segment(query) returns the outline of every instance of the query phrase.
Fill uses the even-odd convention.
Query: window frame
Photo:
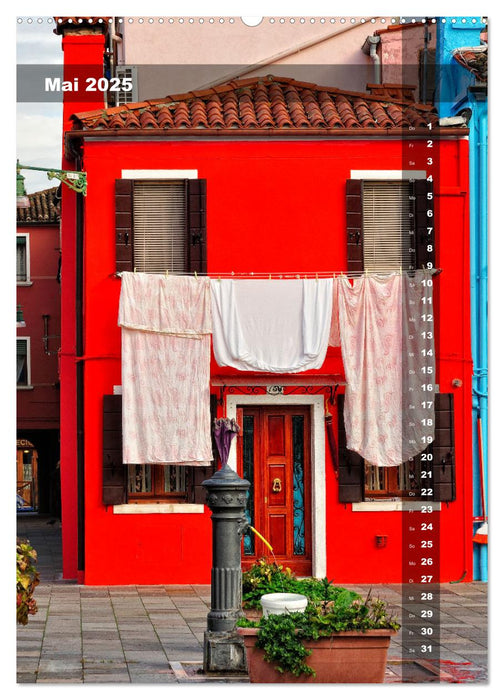
[[[185,190],[185,240],[186,256],[184,274],[207,273],[207,252],[206,248],[207,228],[207,180],[198,177],[198,170],[123,170],[121,179],[115,179],[115,231],[116,273],[135,270],[134,193],[135,183],[139,184],[157,181],[161,184],[183,182]]]
[[[423,462],[430,472],[429,483],[424,486],[433,493],[429,495],[420,495],[409,497],[395,496],[377,497],[372,500],[366,500],[365,491],[365,468],[364,459],[357,453],[347,448],[346,435],[344,423],[344,393],[337,394],[338,436],[338,502],[342,504],[351,504],[353,510],[363,510],[380,509],[380,503],[387,509],[398,509],[386,505],[399,502],[412,503],[447,503],[457,500],[457,475],[455,449],[455,429],[454,396],[452,392],[435,392],[435,411],[436,421],[434,441],[428,445],[424,451],[415,457],[419,462],[421,468]],[[387,470],[395,467],[386,467]],[[420,485],[420,490],[425,487]]]
[[[27,232],[16,232],[16,282],[17,286],[32,286],[30,264],[30,234]],[[25,270],[26,272],[25,279],[18,279],[17,251],[18,240],[20,240],[24,239]]]
[[[16,361],[17,359],[17,345],[19,341],[25,341],[26,345],[26,383],[18,383],[16,375],[16,388],[23,390],[30,389],[32,388],[31,365],[31,338],[28,336],[16,336]],[[17,372],[17,366],[16,368],[16,374]]]
[[[165,491],[163,486],[164,478],[164,468],[171,467],[187,470],[187,467],[179,465],[149,464],[139,465],[127,465],[128,470],[127,481],[128,484],[126,497],[129,504],[160,503],[188,503],[188,486],[187,471],[184,477],[186,487],[185,491]],[[152,487],[150,491],[146,492],[134,492],[129,490],[129,483],[131,478],[130,471],[132,467],[146,468],[150,467],[151,474],[150,478]]]
[[[363,183],[369,181],[402,181],[410,184],[410,211],[411,219],[409,248],[415,251],[411,253],[415,261],[414,269],[435,268],[436,247],[434,190],[432,180],[427,178],[426,171],[390,170],[351,170],[345,185],[347,246],[347,268],[349,272],[365,273],[364,248]],[[413,269],[412,264],[409,269]]]

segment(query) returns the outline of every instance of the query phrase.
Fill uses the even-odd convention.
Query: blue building
[[[474,366],[473,383],[473,446],[474,526],[475,539],[473,554],[474,578],[487,582],[488,569],[486,537],[481,529],[486,523],[487,509],[488,413],[488,233],[487,225],[488,217],[487,143],[488,139],[487,64],[488,37],[486,20],[480,17],[446,17],[444,22],[438,19],[436,58],[437,84],[436,105],[440,117],[448,120],[465,119],[469,128],[470,177],[471,297],[472,353]]]

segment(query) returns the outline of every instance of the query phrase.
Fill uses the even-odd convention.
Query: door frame
[[[325,425],[324,421],[325,397],[321,395],[291,394],[287,396],[263,394],[259,395],[237,394],[226,394],[225,399],[225,416],[236,419],[238,405],[245,406],[263,406],[267,405],[284,406],[307,405],[311,407],[311,492],[312,498],[311,507],[312,557],[312,569],[314,577],[321,578],[326,577],[326,566],[327,560],[326,545],[325,448]],[[233,441],[227,464],[237,472],[237,460],[236,441]]]

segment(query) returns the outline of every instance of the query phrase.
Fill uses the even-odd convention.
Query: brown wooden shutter
[[[207,231],[206,218],[207,183],[205,179],[190,179],[186,181],[187,193],[187,210],[188,256],[188,272],[196,272],[205,273],[207,269]]]
[[[347,268],[349,272],[362,272],[364,268],[362,222],[362,180],[353,180],[351,179],[346,181],[346,218],[347,240]]]
[[[203,481],[210,479],[217,469],[217,449],[214,437],[213,428],[213,422],[217,415],[217,396],[211,393],[210,400],[210,420],[212,439],[213,460],[211,465],[203,467],[188,467],[187,472],[187,490],[189,503],[206,503],[207,490],[202,485]]]
[[[340,393],[337,397],[338,417],[338,471],[339,493],[339,502],[346,503],[360,502],[364,500],[364,461],[362,457],[355,452],[347,449],[346,444],[346,436],[344,424],[344,395]]]
[[[116,272],[129,271],[133,271],[134,267],[133,247],[133,180],[121,179],[115,180],[115,226]]]
[[[416,269],[435,267],[435,235],[433,183],[425,179],[423,180],[416,180],[412,183],[414,199],[414,221],[415,233]]]
[[[455,489],[455,463],[453,394],[435,394],[435,439],[431,446],[433,457],[432,465],[433,477],[433,501],[454,501],[456,496]]]
[[[108,505],[121,504],[127,502],[127,467],[122,462],[122,395],[104,395],[103,400],[103,504]]]

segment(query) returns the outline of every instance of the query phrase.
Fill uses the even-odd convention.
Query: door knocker
[[[273,481],[272,487],[272,491],[277,493],[282,491],[282,483],[280,479],[279,478],[275,478]]]

